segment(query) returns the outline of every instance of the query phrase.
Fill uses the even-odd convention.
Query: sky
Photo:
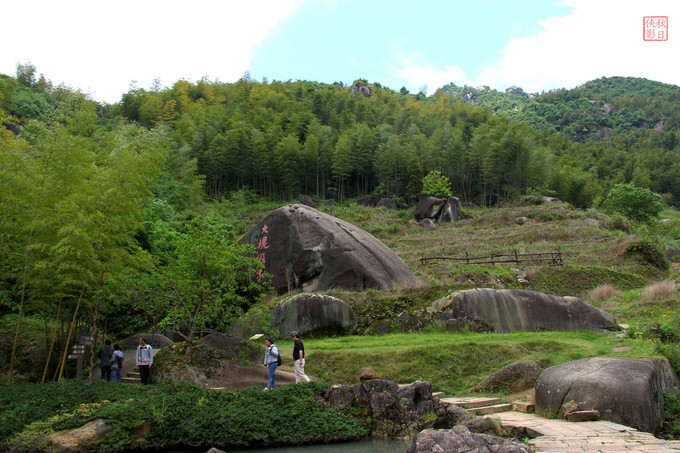
[[[431,94],[445,84],[484,86],[502,90],[515,84],[530,93],[573,87],[603,76],[634,76],[680,85],[680,0],[219,0],[118,0],[114,3],[97,0],[33,0],[29,2],[7,1],[2,5],[4,46],[0,52],[0,74],[15,75],[17,63],[30,63],[56,85],[64,84],[84,92],[99,102],[115,103],[132,87],[150,89],[157,78],[167,88],[182,78],[194,82],[206,76],[210,81],[234,82],[248,72],[254,80],[301,80],[350,83],[360,78],[397,90],[404,86],[413,93],[421,91]],[[653,28],[643,18],[652,16],[668,18]]]

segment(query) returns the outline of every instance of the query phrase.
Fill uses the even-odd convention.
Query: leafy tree
[[[644,222],[648,221],[658,216],[663,208],[661,196],[644,188],[636,187],[632,184],[618,184],[611,189],[603,205],[609,212],[621,214],[632,220]]]
[[[256,250],[251,245],[233,245],[233,236],[230,225],[225,224],[223,220],[215,216],[193,218],[186,226],[186,233],[175,239],[177,245],[172,258],[163,266],[158,266],[150,275],[136,281],[134,285],[141,293],[151,296],[154,300],[147,303],[157,304],[165,309],[167,324],[183,318],[190,330],[185,337],[188,344],[188,358],[190,362],[194,331],[208,329],[225,329],[242,314],[253,303],[257,301],[267,293],[267,286],[256,278],[256,272],[264,266],[255,256]]]
[[[422,183],[423,186],[422,193],[428,195],[444,199],[449,198],[452,194],[450,187],[451,185],[448,177],[444,176],[437,170],[433,170],[423,178]]]

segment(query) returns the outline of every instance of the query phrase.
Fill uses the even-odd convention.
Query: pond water
[[[258,449],[240,450],[225,450],[231,453],[318,453],[406,453],[408,447],[408,443],[400,441],[390,440],[368,440],[362,441],[306,446]],[[175,451],[170,453],[185,453],[183,452]],[[209,449],[206,448],[203,452]]]

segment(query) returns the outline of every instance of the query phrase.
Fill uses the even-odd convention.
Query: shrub
[[[646,222],[657,217],[663,208],[661,196],[644,188],[636,187],[632,184],[618,184],[610,190],[607,198],[603,204],[603,206],[608,212],[621,214],[631,220]]]
[[[422,192],[423,194],[445,199],[449,198],[452,194],[451,189],[450,190],[451,184],[447,176],[442,176],[440,172],[436,170],[433,170],[422,179],[423,188]]]
[[[636,241],[631,243],[626,247],[626,251],[629,253],[638,255],[644,262],[662,270],[666,270],[670,267],[664,250],[657,244],[645,239],[642,240]]]
[[[597,287],[588,292],[587,297],[590,300],[596,302],[601,302],[612,298],[617,296],[621,292],[613,286],[609,284],[605,284]]]
[[[669,280],[660,281],[643,289],[641,294],[643,302],[659,301],[671,299],[678,296],[677,286],[674,280],[667,279]]]

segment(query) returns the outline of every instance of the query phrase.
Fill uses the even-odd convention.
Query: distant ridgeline
[[[491,89],[487,86],[473,87],[467,86],[459,87],[452,83],[443,87],[446,92],[468,103],[489,108],[498,114],[505,114],[520,122],[527,122],[537,129],[545,129],[553,133],[564,133],[574,140],[581,141],[600,138],[637,129],[653,129],[657,131],[677,131],[680,124],[680,87],[641,78],[627,77],[605,77],[588,82],[572,90],[561,89],[542,93],[525,93],[522,88],[515,86],[508,87],[504,92]],[[667,149],[672,149],[677,143],[671,141],[672,145]]]
[[[360,78],[350,86],[306,81],[255,81],[248,75],[234,83],[177,80],[169,89],[157,83],[150,89],[132,87],[115,105],[101,105],[66,87],[55,87],[30,65],[19,65],[16,78],[0,75],[0,121],[8,131],[27,126],[30,120],[67,123],[71,134],[96,142],[101,133],[128,121],[161,131],[166,138],[167,166],[162,177],[175,194],[162,197],[169,201],[201,183],[208,197],[216,199],[240,190],[270,199],[289,200],[301,192],[319,199],[343,200],[368,195],[393,198],[401,208],[415,202],[422,192],[422,178],[434,169],[450,180],[452,192],[465,203],[476,199],[505,201],[527,195],[551,195],[580,207],[598,206],[613,185],[628,182],[667,196],[668,202],[680,206],[680,87],[637,78],[614,77],[595,80],[571,90],[560,90],[532,95],[515,86],[501,92],[483,87],[476,88],[448,85],[431,96],[410,93],[404,87],[398,92]]]

